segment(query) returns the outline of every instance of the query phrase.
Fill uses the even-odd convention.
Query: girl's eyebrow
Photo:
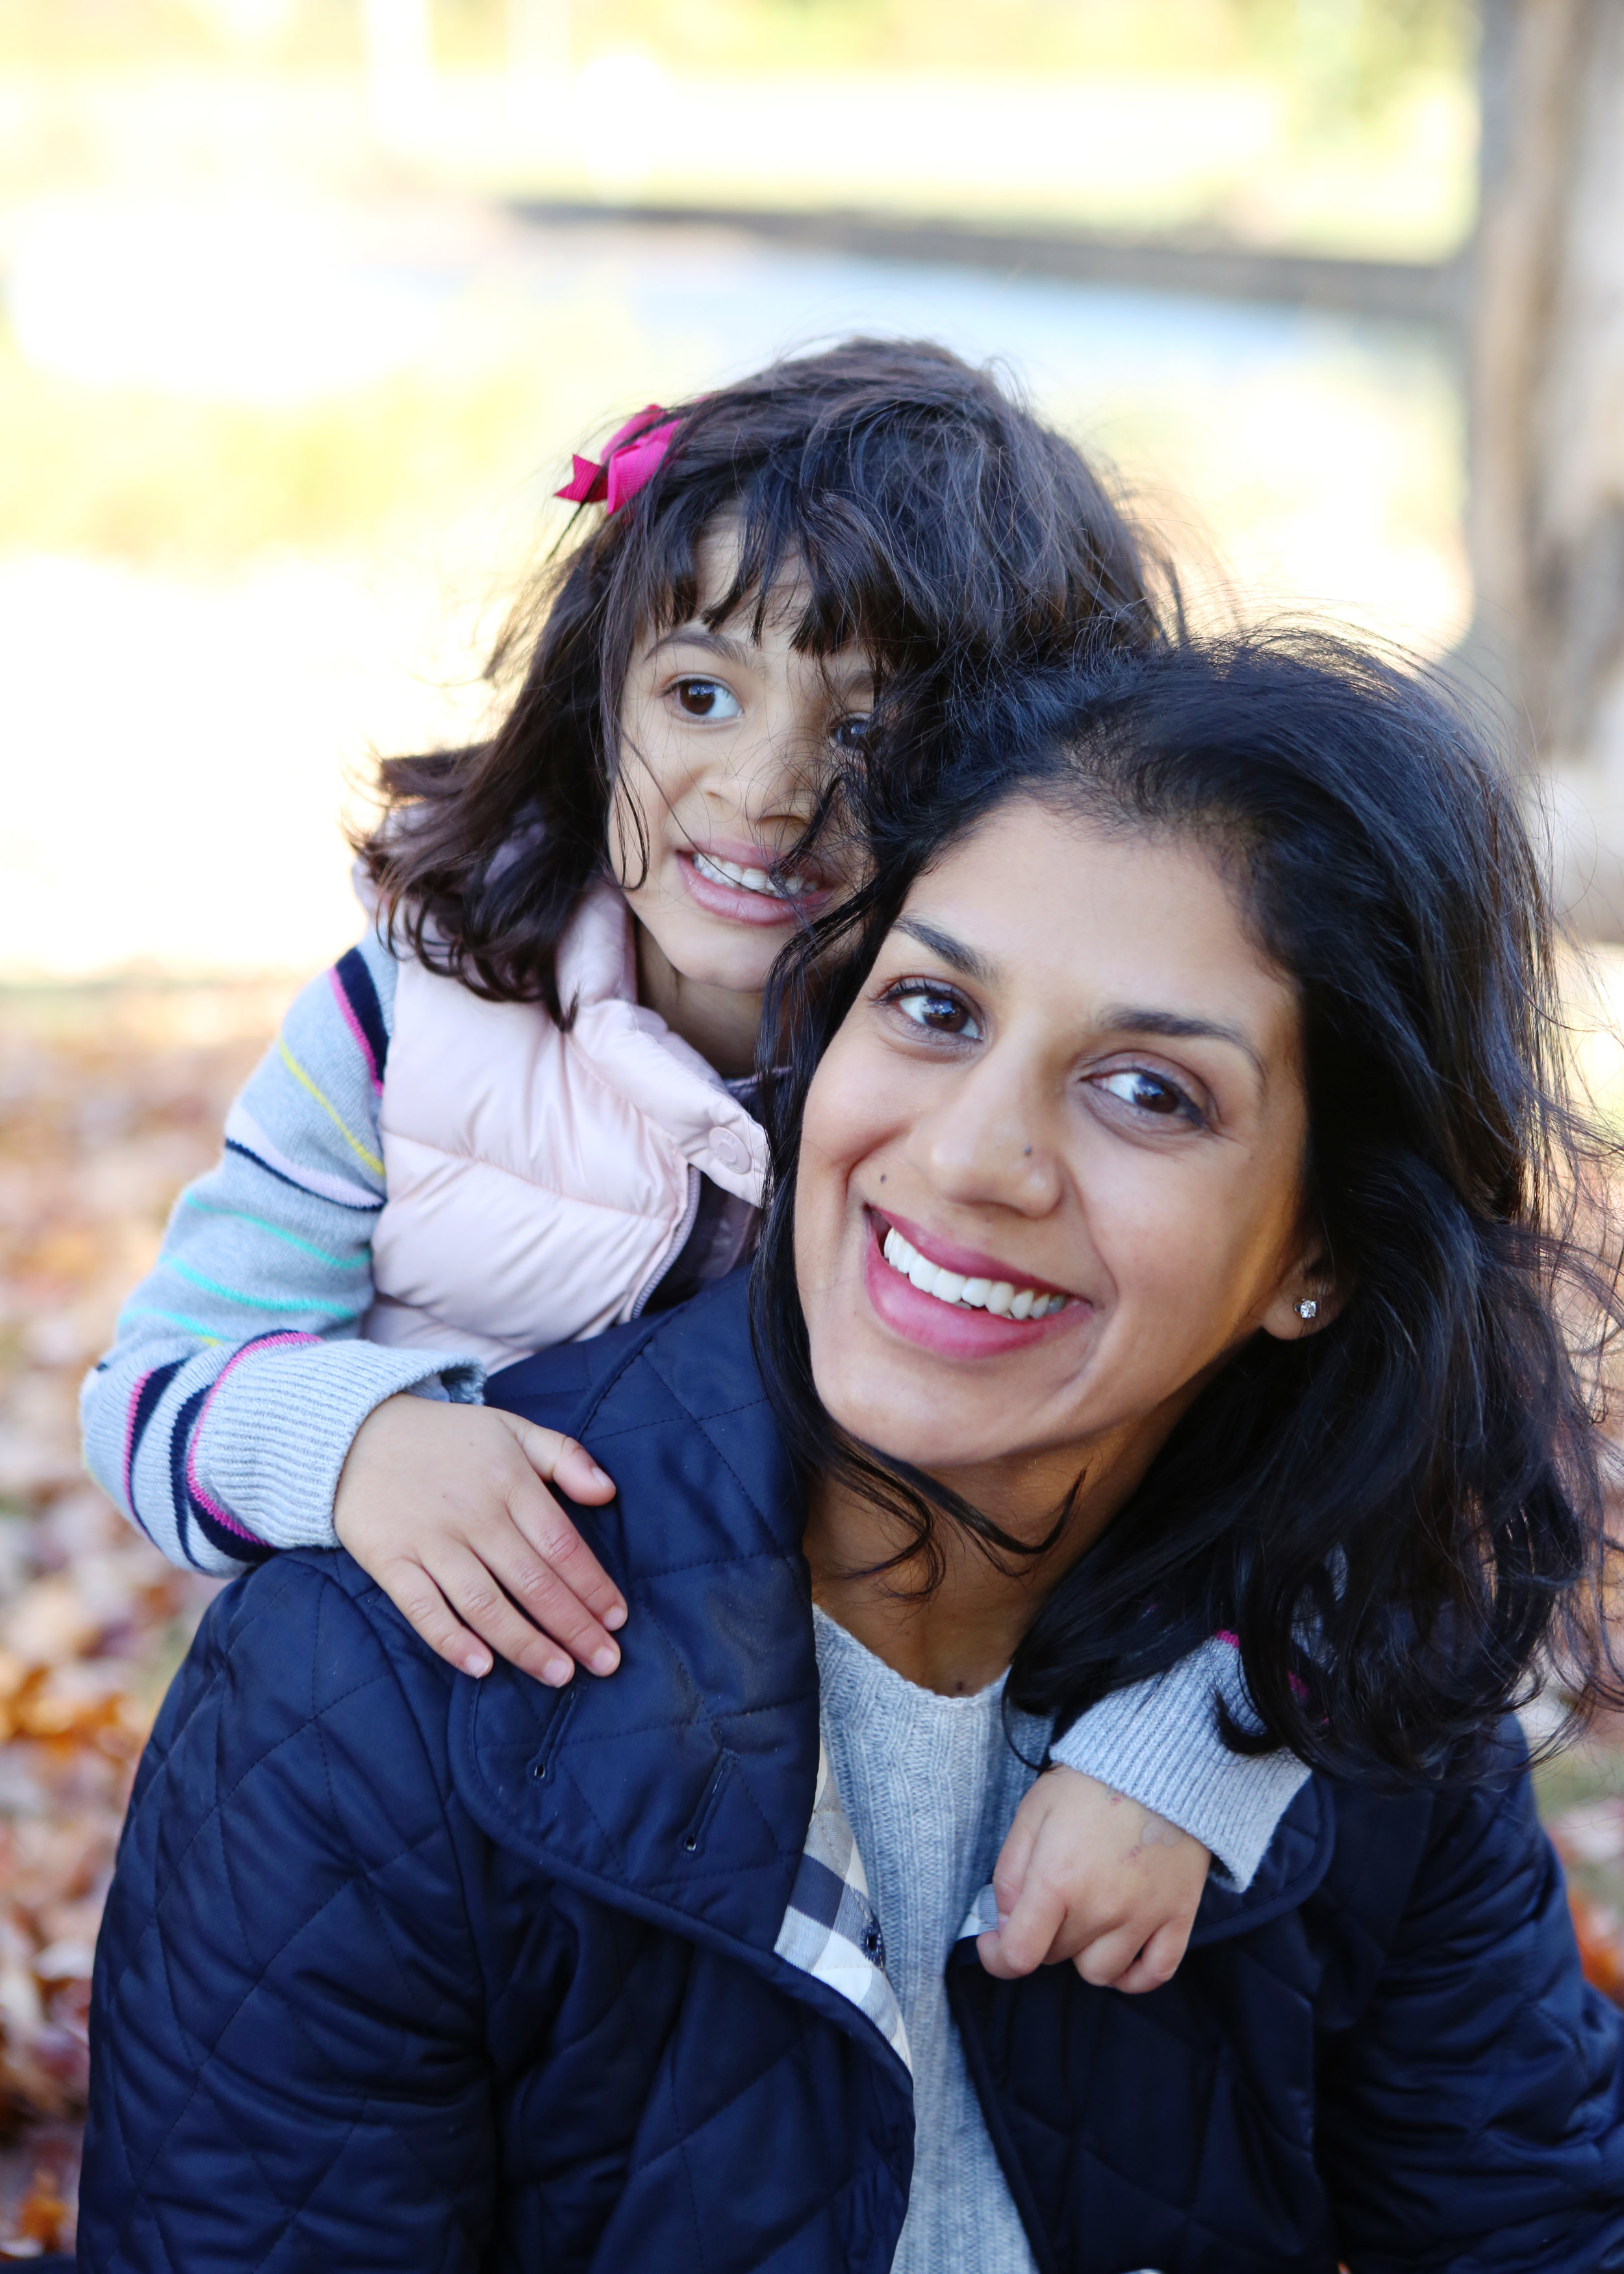
[[[668,647],[678,645],[700,648],[741,669],[752,669],[759,660],[760,650],[757,643],[739,641],[695,622],[673,629],[651,644],[646,653],[649,660]],[[824,659],[830,665],[837,667],[849,685],[873,681],[873,666],[855,647],[838,651]]]
[[[749,668],[760,651],[756,644],[737,641],[722,633],[711,631],[701,624],[689,624],[678,627],[655,641],[647,651],[650,659],[667,647],[677,645],[696,647],[716,655],[741,669]]]

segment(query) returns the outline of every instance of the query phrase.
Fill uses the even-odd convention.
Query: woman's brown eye
[[[928,1031],[957,1038],[974,1037],[980,1032],[973,1014],[961,998],[948,991],[920,985],[900,990],[891,1000],[908,1020]]]
[[[853,751],[862,748],[869,721],[867,714],[851,714],[838,720],[831,729],[830,739],[842,751]]]
[[[1101,1085],[1108,1092],[1140,1111],[1155,1114],[1166,1118],[1191,1111],[1189,1102],[1173,1084],[1144,1070],[1132,1068],[1102,1077]]]
[[[726,687],[718,681],[689,677],[676,682],[674,690],[680,707],[690,717],[712,721],[735,719],[742,714],[737,699]]]

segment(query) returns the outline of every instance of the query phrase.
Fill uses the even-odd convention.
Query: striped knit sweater
[[[159,1261],[121,1312],[115,1346],[86,1382],[81,1404],[87,1464],[105,1489],[171,1561],[225,1574],[278,1547],[335,1544],[331,1514],[338,1475],[358,1427],[379,1403],[402,1389],[470,1401],[479,1398],[483,1372],[464,1352],[387,1349],[360,1338],[372,1296],[371,1239],[386,1195],[378,1110],[393,1018],[396,961],[371,935],[297,998],[273,1046],[229,1111],[221,1164],[184,1190],[175,1208]]]
[[[387,1193],[378,1118],[395,1005],[396,959],[372,934],[297,996],[274,1043],[230,1110],[221,1163],[181,1193],[158,1262],[120,1313],[115,1345],[87,1378],[80,1402],[87,1465],[105,1490],[172,1562],[225,1576],[282,1547],[336,1545],[332,1510],[340,1472],[358,1427],[378,1404],[401,1391],[470,1403],[482,1398],[484,1369],[469,1352],[382,1347],[362,1337],[372,1295],[372,1239]],[[1244,1886],[1306,1772],[1288,1754],[1243,1760],[1224,1750],[1215,1728],[1214,1690],[1244,1719],[1249,1713],[1232,1645],[1217,1638],[1160,1680],[1111,1696],[1056,1742],[1053,1755],[1192,1832]]]

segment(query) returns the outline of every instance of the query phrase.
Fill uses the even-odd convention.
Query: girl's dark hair
[[[774,1183],[753,1289],[756,1339],[771,1397],[804,1468],[843,1475],[906,1527],[902,1568],[928,1586],[941,1571],[936,1526],[954,1520],[1006,1562],[1020,1547],[949,1490],[842,1436],[816,1400],[795,1281],[793,1236],[798,1132],[810,1078],[917,877],[1011,796],[1026,795],[1114,828],[1187,833],[1220,860],[1264,951],[1294,982],[1302,1001],[1310,1133],[1304,1194],[1343,1307],[1321,1332],[1286,1343],[1259,1333],[1198,1398],[1115,1522],[1044,1603],[1012,1661],[1011,1702],[1066,1724],[1103,1694],[1162,1669],[1214,1632],[1238,1637],[1245,1681],[1267,1734],[1249,1739],[1222,1715],[1228,1742],[1244,1751],[1281,1743],[1338,1773],[1427,1777],[1452,1764],[1553,1666],[1582,1699],[1614,1694],[1601,1615],[1605,1536],[1598,1363],[1620,1311],[1601,1201],[1608,1148],[1588,1134],[1568,1096],[1547,905],[1515,787],[1461,706],[1438,684],[1324,635],[1276,633],[1024,674],[959,704],[909,764],[873,767],[864,792],[875,867],[856,897],[823,919],[781,972],[773,1014],[784,1069],[770,1102]]]
[[[854,640],[871,656],[882,689],[947,668],[976,670],[998,655],[1034,659],[1069,646],[1085,629],[1131,649],[1153,640],[1177,604],[1171,578],[1074,447],[1041,424],[986,373],[929,343],[854,339],[828,351],[795,358],[656,416],[680,422],[664,463],[630,504],[611,516],[587,508],[588,523],[508,625],[486,675],[499,681],[522,661],[523,682],[492,738],[464,749],[387,760],[380,768],[385,815],[357,844],[387,916],[422,958],[488,998],[539,999],[560,1020],[554,952],[581,892],[603,866],[622,686],[640,635],[687,621],[695,613],[699,542],[724,516],[736,516],[741,545],[733,585],[705,612],[710,629],[749,609],[757,631],[777,576],[793,565],[805,583],[795,644],[816,656]]]

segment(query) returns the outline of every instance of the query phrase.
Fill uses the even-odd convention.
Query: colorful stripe
[[[278,1053],[288,1070],[327,1115],[358,1159],[381,1178],[385,1173],[384,1162],[351,1133],[340,1112],[293,1055],[284,1035],[279,1035],[276,1045]]]
[[[328,973],[330,985],[340,1011],[366,1062],[374,1094],[381,1096],[389,1041],[372,975],[359,950],[352,947]]]
[[[148,1306],[131,1304],[120,1314],[120,1321],[134,1318],[147,1318],[178,1328],[205,1344],[213,1346],[223,1344],[227,1338],[207,1323],[190,1317]]]
[[[288,1299],[255,1295],[230,1288],[203,1275],[172,1254],[163,1259],[163,1267],[195,1286],[236,1306],[257,1311],[299,1314],[319,1313],[339,1321],[349,1321],[360,1315],[360,1306],[340,1304],[312,1296]]]
[[[239,1210],[217,1208],[192,1191],[182,1194],[182,1205],[207,1215],[246,1224],[286,1245],[329,1269],[346,1271],[367,1269],[367,1256],[345,1257],[335,1254],[259,1216]]]
[[[147,1429],[169,1384],[188,1361],[183,1358],[148,1370],[137,1381],[131,1396],[127,1412],[123,1464],[125,1502],[131,1515],[150,1539],[153,1535],[139,1511],[134,1487],[135,1464]]]
[[[184,1478],[187,1495],[195,1510],[225,1530],[233,1540],[246,1542],[257,1549],[264,1545],[205,1489],[198,1475],[196,1463],[199,1439],[212,1404],[228,1378],[247,1356],[269,1349],[308,1346],[320,1342],[313,1335],[279,1333],[254,1339],[237,1351],[198,1399],[188,1400],[187,1415],[195,1404],[196,1415],[187,1429]],[[237,1552],[228,1540],[225,1544],[229,1552]]]
[[[374,1211],[381,1206],[381,1195],[376,1191],[294,1160],[270,1140],[239,1100],[232,1107],[226,1124],[226,1149],[244,1156],[282,1181],[315,1197],[332,1201],[340,1205]]]

